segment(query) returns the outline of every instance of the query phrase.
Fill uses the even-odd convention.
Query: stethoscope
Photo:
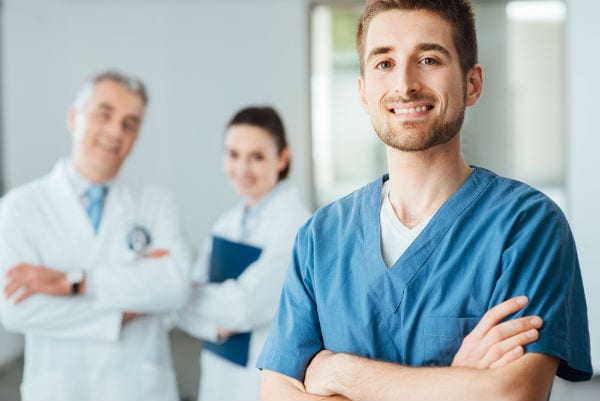
[[[128,248],[137,254],[140,255],[144,254],[147,249],[151,246],[152,240],[151,234],[147,228],[139,224],[133,224],[129,230],[127,234],[127,244]]]

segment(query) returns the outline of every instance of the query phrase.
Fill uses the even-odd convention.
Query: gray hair
[[[121,85],[129,91],[138,95],[142,99],[144,106],[148,104],[148,97],[145,84],[139,79],[115,70],[107,70],[92,76],[87,79],[80,88],[73,102],[72,107],[80,110],[89,99],[96,85],[103,81],[112,81]]]

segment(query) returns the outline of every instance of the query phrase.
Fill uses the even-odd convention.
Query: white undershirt
[[[399,218],[395,214],[389,198],[390,184],[389,180],[383,183],[381,197],[382,205],[380,215],[382,256],[386,266],[389,268],[395,263],[423,230],[431,219],[431,216],[413,228],[409,228],[403,225]]]

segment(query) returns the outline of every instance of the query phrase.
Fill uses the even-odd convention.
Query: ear
[[[466,85],[466,106],[471,106],[475,104],[481,96],[483,85],[483,77],[482,68],[479,64],[475,64],[467,74]]]
[[[360,94],[361,102],[365,108],[366,110],[368,105],[366,98],[365,91],[365,85],[364,78],[360,75],[357,81],[359,94]]]
[[[73,133],[75,129],[77,115],[77,111],[74,107],[70,107],[68,111],[67,116],[67,125],[70,132]]]
[[[289,148],[286,146],[281,152],[279,156],[278,171],[280,172],[284,170],[286,166],[288,166],[290,158],[290,155]]]

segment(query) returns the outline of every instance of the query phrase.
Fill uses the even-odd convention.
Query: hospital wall
[[[3,0],[2,5],[2,146],[2,179],[7,190],[48,172],[56,159],[69,153],[70,139],[65,123],[66,111],[81,81],[91,72],[110,67],[134,72],[147,81],[151,98],[140,139],[124,173],[134,181],[164,185],[175,192],[191,240],[197,245],[218,215],[235,202],[236,198],[220,168],[223,129],[231,114],[240,107],[251,103],[274,104],[281,112],[288,128],[293,154],[292,180],[300,189],[307,204],[312,200],[309,98],[309,0],[189,0],[183,1],[145,0],[74,1],[70,0]],[[592,344],[596,369],[600,371],[600,293],[591,291],[600,287],[600,253],[598,243],[600,184],[600,169],[595,162],[600,144],[596,119],[600,81],[595,70],[600,63],[600,54],[596,51],[600,37],[600,3],[590,0],[568,0],[566,35],[567,57],[567,121],[566,125],[568,214],[577,240],[587,292],[593,339]],[[505,127],[502,112],[506,98],[489,96],[482,116],[472,117],[470,122],[481,122],[492,145],[477,158],[490,161],[491,167],[501,166],[510,150],[498,135]],[[586,399],[581,391],[600,394],[600,384],[597,380],[583,387],[560,383],[554,399]],[[499,59],[498,53],[483,50],[486,57]],[[500,119],[498,124],[490,125],[488,121]],[[499,64],[495,68],[501,71],[506,67]]]
[[[567,122],[566,126],[567,170],[567,193],[569,208],[569,218],[577,243],[587,299],[592,341],[592,360],[595,372],[600,375],[600,290],[600,213],[600,157],[600,135],[598,115],[600,87],[600,75],[597,67],[600,63],[600,23],[600,2],[588,0],[568,0],[568,9],[566,30],[567,48],[566,62]]]
[[[246,0],[208,1],[131,0],[87,1],[57,0],[6,0],[1,2],[2,78],[1,175],[5,191],[48,173],[56,159],[70,154],[70,136],[66,127],[66,112],[80,84],[90,73],[107,68],[116,68],[137,74],[148,83],[150,102],[140,136],[124,174],[133,181],[167,186],[175,193],[191,241],[198,245],[218,215],[235,203],[237,199],[221,169],[222,140],[225,124],[236,110],[247,104],[274,104],[281,113],[287,126],[293,154],[291,180],[300,188],[303,199],[311,203],[309,113],[308,15],[306,2],[299,0]],[[0,362],[4,364],[19,354],[24,340],[19,336],[8,335],[0,326]],[[198,368],[179,369],[184,374],[197,374]],[[184,383],[193,383],[197,377],[183,378]],[[198,349],[191,349],[181,355],[194,355]],[[193,384],[188,386],[188,393],[196,390]]]
[[[274,104],[282,114],[288,129],[292,148],[292,181],[299,186],[306,202],[311,198],[310,171],[308,25],[307,3],[303,0],[275,0],[181,1],[155,0],[83,1],[61,0],[5,0],[4,9],[3,45],[4,61],[3,131],[4,135],[2,160],[5,189],[9,189],[48,172],[56,159],[69,153],[70,137],[66,127],[66,111],[83,79],[91,73],[111,67],[137,74],[148,83],[150,103],[138,143],[125,168],[126,175],[137,182],[158,184],[172,189],[177,195],[191,239],[196,243],[204,236],[217,215],[232,205],[236,198],[221,169],[222,137],[226,123],[236,110],[247,104]]]

